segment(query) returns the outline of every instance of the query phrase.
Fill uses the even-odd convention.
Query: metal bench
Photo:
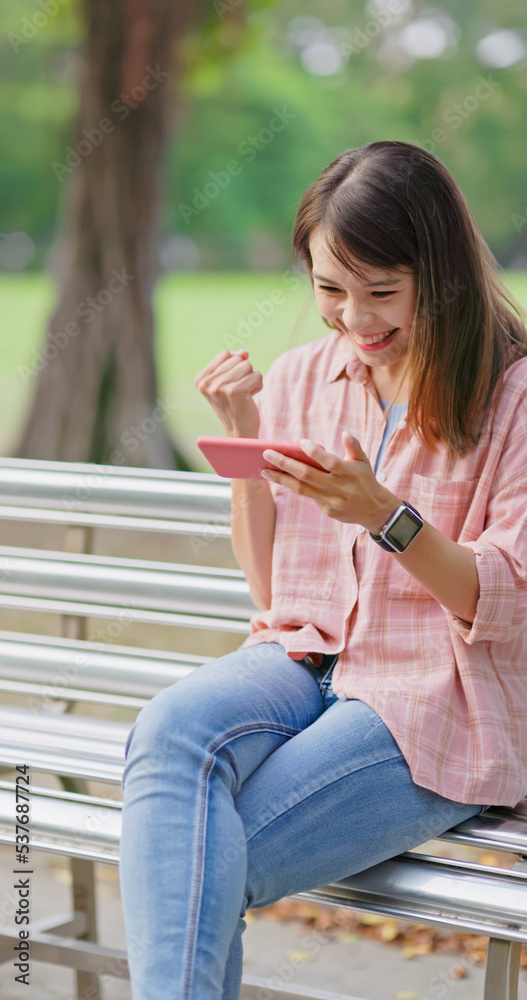
[[[232,649],[247,631],[253,607],[243,574],[235,569],[93,555],[93,529],[165,532],[191,539],[188,548],[200,560],[211,539],[229,539],[230,484],[212,475],[0,459],[0,519],[65,525],[67,551],[0,546],[0,608],[61,615],[62,637],[0,630],[0,689],[5,693],[0,718],[0,844],[15,844],[15,766],[28,763],[31,775],[31,848],[69,856],[73,875],[72,910],[31,925],[31,958],[76,969],[78,996],[97,1000],[99,975],[129,976],[125,953],[97,942],[93,862],[118,863],[121,810],[120,787],[126,737],[135,714],[156,692],[212,658],[208,655],[169,652],[88,640],[89,618],[119,620],[128,614],[137,622],[185,627],[203,639],[206,630],[232,634]],[[437,839],[519,856],[513,871],[408,852],[361,873],[296,897],[489,937],[484,1000],[516,1000],[521,946],[527,942],[527,799],[515,809],[494,808],[450,830]],[[263,985],[276,1000],[324,996],[284,985],[280,988],[244,975],[244,995],[255,1000]],[[0,929],[0,962],[12,961],[18,930],[4,926]],[[97,706],[128,711],[129,721],[114,721],[97,715]],[[38,787],[38,774],[54,775],[57,788]],[[95,715],[72,714],[71,709],[86,704]]]

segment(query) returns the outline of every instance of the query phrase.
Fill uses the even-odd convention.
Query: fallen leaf
[[[397,920],[393,918],[386,920],[380,928],[380,936],[384,942],[388,942],[392,941],[399,935],[399,926]]]
[[[431,949],[429,943],[423,943],[419,944],[415,944],[403,947],[403,958],[407,959],[419,955],[430,953]]]
[[[368,914],[346,907],[337,908],[287,898],[264,908],[258,908],[254,914],[247,910],[246,921],[263,918],[283,922],[298,920],[311,930],[336,931],[335,939],[353,943],[366,938],[382,940],[382,927],[393,918],[379,914]],[[471,966],[485,966],[487,954],[488,937],[452,930],[441,933],[425,924],[413,923],[400,919],[399,924],[399,934],[393,939],[395,945],[400,947],[405,958],[430,953],[463,955],[469,970]],[[520,967],[527,970],[527,944],[521,948]],[[462,978],[468,972],[460,971],[456,978]],[[56,878],[58,865],[51,864]],[[506,856],[502,855],[500,863],[503,868],[503,860]],[[511,856],[513,863],[516,856]],[[328,933],[328,939],[333,939]]]
[[[469,935],[468,937],[470,941],[475,948],[482,948],[486,949],[488,945],[488,937],[480,935]]]
[[[474,962],[481,965],[485,965],[486,963],[487,952],[486,949],[480,948],[474,948],[467,944],[467,951]]]
[[[294,950],[296,951],[290,951],[286,953],[286,957],[292,961],[299,962],[309,962],[313,960],[313,955],[309,952]]]
[[[425,927],[418,929],[413,926],[407,930],[407,938],[414,943],[427,942],[431,942],[433,939],[436,932],[431,927]]]
[[[322,911],[319,916],[315,923],[316,928],[323,931],[332,929],[335,927],[335,923],[333,915],[331,911]]]
[[[382,924],[386,921],[386,917],[380,914],[369,913],[365,913],[361,918],[361,923],[365,925],[377,925]]]

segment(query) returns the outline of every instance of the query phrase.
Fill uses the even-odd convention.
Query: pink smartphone
[[[277,440],[267,440],[247,438],[229,438],[200,436],[197,440],[197,444],[201,451],[217,474],[223,477],[233,479],[242,479],[261,478],[260,473],[263,468],[276,468],[272,463],[263,459],[263,452],[269,448],[327,473],[321,465],[305,454],[299,444],[293,442]]]

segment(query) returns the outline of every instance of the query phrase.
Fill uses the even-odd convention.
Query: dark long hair
[[[434,155],[412,144],[396,141],[378,141],[344,151],[326,167],[301,200],[294,227],[293,246],[295,257],[302,259],[311,275],[310,234],[317,227],[332,255],[362,279],[361,265],[395,268],[402,265],[412,269],[417,278],[417,302],[408,354],[411,385],[408,413],[409,424],[431,448],[438,440],[454,453],[465,455],[477,445],[485,418],[497,398],[503,374],[512,363],[527,354],[527,333],[524,311],[502,283],[496,263],[453,176]]]

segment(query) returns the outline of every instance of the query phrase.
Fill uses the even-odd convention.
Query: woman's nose
[[[367,328],[373,317],[371,311],[364,306],[348,297],[343,305],[341,316],[342,321],[348,330],[357,332],[362,328]]]

